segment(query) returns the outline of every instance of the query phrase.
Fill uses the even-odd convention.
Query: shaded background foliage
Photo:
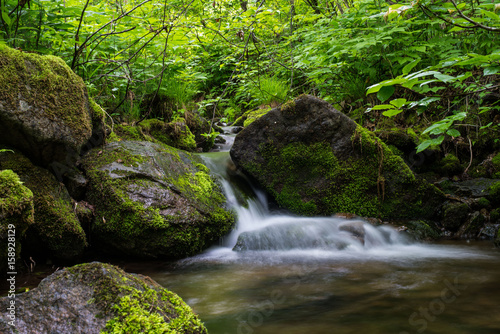
[[[326,0],[218,1],[176,0],[170,1],[100,0],[1,0],[1,42],[25,51],[59,55],[85,80],[94,99],[103,106],[114,121],[134,121],[154,117],[170,121],[182,116],[186,110],[197,112],[210,119],[217,118],[230,121],[252,108],[278,104],[301,93],[309,93],[321,97],[369,128],[375,129],[388,124],[414,128],[420,134],[419,151],[459,138],[467,145],[479,142],[481,134],[486,133],[498,146],[498,94],[500,5],[488,1],[420,0],[416,2],[368,0]]]

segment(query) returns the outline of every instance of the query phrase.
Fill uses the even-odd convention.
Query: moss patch
[[[64,185],[60,184],[51,173],[44,169],[33,165],[29,160],[17,152],[16,154],[6,154],[0,155],[0,168],[6,168],[11,169],[19,175],[25,186],[31,190],[33,194],[34,207],[35,213],[35,222],[27,233],[29,247],[32,251],[41,253],[48,252],[50,256],[57,258],[70,259],[80,255],[86,245],[86,236],[73,210],[71,199]]]
[[[95,304],[100,312],[97,316],[108,319],[105,326],[100,332],[104,334],[121,333],[186,333],[195,334],[207,332],[204,326],[188,305],[184,303],[180,297],[159,285],[147,276],[127,274],[122,270],[112,265],[94,262],[75,266],[56,273],[59,279],[67,279],[80,284],[90,285],[94,291],[92,298],[87,303]]]
[[[11,170],[1,170],[0,173],[0,271],[0,276],[4,275],[8,262],[7,258],[11,258],[18,260],[20,256],[21,247],[21,243],[24,238],[25,233],[28,227],[34,223],[33,193],[26,187],[21,182],[18,175]],[[8,253],[9,237],[15,242],[15,254]],[[14,269],[9,271],[16,271]],[[11,234],[8,233],[9,229]]]
[[[65,160],[68,148],[78,153],[92,135],[92,121],[93,113],[89,105],[86,87],[82,79],[75,74],[60,58],[52,56],[42,56],[31,53],[24,53],[0,44],[0,80],[2,84],[0,88],[0,119],[3,124],[8,124],[8,128],[4,128],[0,137],[4,142],[8,142],[24,151],[32,153],[34,158],[46,164],[54,160]],[[32,143],[44,143],[44,152]],[[52,144],[53,152],[46,148]]]
[[[177,148],[189,151],[196,151],[196,143],[194,134],[193,134],[185,123],[184,119],[179,119],[169,123],[164,123],[163,121],[156,119],[147,119],[135,126],[123,124],[114,125],[114,131],[108,139],[108,142],[124,140],[145,141],[164,144]]]
[[[222,194],[221,189],[199,158],[186,152],[169,147],[145,142],[124,142],[108,144],[101,155],[97,149],[89,153],[83,162],[90,181],[89,201],[95,205],[97,218],[93,229],[103,248],[112,252],[119,252],[142,257],[162,257],[177,258],[195,254],[208,247],[211,243],[229,231],[234,221],[233,213],[225,210],[225,198]]]

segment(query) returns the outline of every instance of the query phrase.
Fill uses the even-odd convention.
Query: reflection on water
[[[310,333],[457,333],[500,333],[500,252],[492,248],[491,243],[457,244],[443,243],[432,245],[405,245],[365,252],[353,251],[330,252],[322,251],[291,251],[281,254],[274,252],[246,252],[240,253],[222,249],[213,250],[203,255],[174,263],[162,268],[151,269],[134,267],[128,269],[142,272],[178,294],[199,314],[211,334],[240,333]]]
[[[145,273],[164,286],[180,295],[200,316],[211,334],[339,333],[397,333],[437,333],[441,334],[500,333],[500,253],[490,242],[466,244],[451,243],[427,244],[410,243],[389,227],[373,227],[361,221],[344,220],[336,218],[308,218],[269,213],[264,196],[257,192],[256,199],[242,205],[229,182],[223,184],[229,201],[238,214],[238,226],[221,245],[198,256],[155,268],[127,264],[125,270]],[[227,153],[217,153],[207,163],[226,180],[225,167],[228,163]]]

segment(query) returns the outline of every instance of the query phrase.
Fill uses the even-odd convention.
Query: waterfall
[[[408,240],[393,228],[384,225],[376,227],[360,219],[346,219],[334,217],[301,217],[268,210],[266,194],[249,183],[249,187],[254,195],[246,198],[231,180],[231,175],[236,173],[228,152],[218,150],[217,152],[204,154],[203,157],[208,167],[219,177],[230,206],[237,214],[238,219],[235,228],[223,241],[222,248],[235,252],[258,251],[268,251],[281,252],[303,250],[317,250],[335,252],[346,250],[361,252],[368,249],[408,244]],[[240,179],[245,178],[240,175]]]

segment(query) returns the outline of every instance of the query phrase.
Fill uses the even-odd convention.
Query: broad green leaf
[[[384,81],[381,82],[376,84],[369,87],[367,92],[366,95],[377,92],[383,87],[386,86],[390,86],[396,84],[400,84],[407,81],[407,79],[403,78],[395,78],[397,79],[392,79]]]
[[[6,24],[9,26],[11,25],[11,18],[9,17],[7,12],[5,11],[4,10],[3,5],[2,8],[2,17]]]
[[[500,20],[500,17],[496,14],[493,12],[481,9],[482,14],[483,14],[491,19],[496,20]]]
[[[384,104],[380,105],[377,105],[371,108],[371,110],[379,110],[394,109],[394,106],[389,104]]]
[[[420,71],[406,76],[405,78],[409,80],[418,78],[428,76],[437,74],[441,74],[440,72],[436,71]]]
[[[417,154],[423,151],[429,147],[429,146],[440,145],[444,139],[444,136],[439,136],[438,138],[426,140],[419,145],[418,144],[416,152]]]
[[[437,74],[434,74],[434,77],[438,79],[443,82],[447,83],[448,82],[455,81],[456,79],[455,77],[444,74],[439,73],[435,73]]]
[[[377,96],[377,98],[382,102],[384,102],[390,98],[393,94],[395,91],[395,90],[394,86],[384,86],[378,91]]]
[[[496,74],[496,73],[500,72],[500,67],[498,66],[491,66],[484,68],[484,76]]]
[[[453,123],[453,121],[443,121],[445,120],[434,123],[422,132],[424,134],[428,133],[433,134],[441,134],[445,132]]]
[[[397,99],[390,101],[390,104],[395,106],[396,108],[400,108],[404,105],[406,104],[407,100],[404,98],[400,98],[398,99]]]
[[[420,61],[422,59],[415,59],[415,60],[411,62],[404,66],[403,71],[402,69],[403,75],[404,75],[408,74]]]
[[[455,129],[450,129],[446,131],[446,135],[447,134],[450,136],[455,137],[459,137],[461,135],[459,131]]]
[[[402,112],[404,110],[400,109],[389,109],[391,110],[384,111],[383,114],[384,116],[388,117],[392,117]]]

